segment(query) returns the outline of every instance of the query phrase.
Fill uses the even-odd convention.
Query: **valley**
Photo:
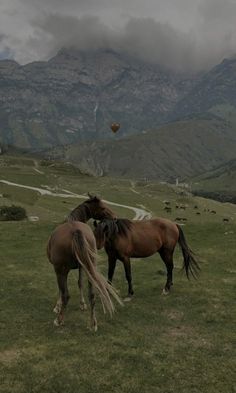
[[[2,369],[0,391],[4,393],[47,392],[56,392],[62,385],[66,386],[67,393],[73,393],[78,385],[83,393],[100,392],[138,392],[176,392],[175,375],[179,377],[181,393],[197,392],[208,393],[234,390],[234,382],[235,336],[234,332],[235,318],[233,297],[236,281],[235,257],[236,205],[193,196],[183,188],[151,181],[137,181],[126,179],[82,175],[78,168],[56,161],[48,162],[20,155],[2,155],[0,162],[0,183],[1,205],[20,205],[26,209],[28,217],[38,217],[37,221],[0,222],[0,238],[2,254],[0,266],[2,281],[0,332],[1,338],[0,364]],[[88,329],[89,313],[80,311],[76,271],[71,272],[69,278],[70,302],[67,310],[65,327],[54,328],[52,310],[57,294],[55,275],[46,257],[46,242],[52,230],[63,221],[66,215],[86,197],[88,191],[114,203],[111,207],[119,217],[134,218],[135,212],[125,207],[141,208],[153,216],[166,217],[180,224],[191,247],[198,257],[201,268],[199,279],[188,281],[182,270],[182,256],[179,250],[175,251],[174,286],[169,296],[161,295],[165,279],[165,268],[159,256],[155,255],[146,259],[132,259],[133,278],[135,295],[132,301],[117,309],[113,319],[104,314],[98,300],[96,307],[100,330],[95,334]],[[118,264],[113,283],[123,298],[126,294],[126,284],[122,265]],[[107,274],[106,254],[100,250],[98,265],[100,272]],[[93,383],[88,381],[88,367],[92,364]],[[110,378],[111,369],[113,373],[112,382]],[[169,205],[171,212],[164,208]]]

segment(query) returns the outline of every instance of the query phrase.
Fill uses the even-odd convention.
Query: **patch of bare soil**
[[[18,350],[10,349],[9,350],[1,351],[0,354],[0,362],[4,363],[8,363],[8,364],[18,360],[19,356],[20,356],[20,352]]]

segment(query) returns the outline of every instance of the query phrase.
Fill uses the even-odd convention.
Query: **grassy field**
[[[132,264],[135,295],[132,301],[118,308],[113,319],[103,314],[99,300],[96,307],[99,329],[96,334],[88,330],[89,312],[80,312],[77,284],[77,271],[72,271],[69,278],[71,299],[67,308],[65,326],[54,328],[52,309],[57,297],[57,288],[54,272],[45,255],[45,247],[50,233],[69,211],[83,200],[41,196],[37,192],[0,183],[1,205],[18,204],[25,207],[29,216],[39,216],[38,222],[0,222],[1,265],[0,332],[0,393],[7,393],[119,393],[236,393],[236,387],[236,315],[235,311],[236,291],[236,249],[235,244],[236,222],[236,206],[193,197],[173,187],[151,183],[134,183],[127,180],[85,177],[72,168],[59,165],[43,166],[31,159],[2,156],[0,162],[0,179],[37,187],[51,186],[57,191],[65,189],[81,194],[90,191],[114,202],[135,206],[143,206],[155,216],[165,216],[174,219],[181,216],[188,219],[183,229],[189,244],[201,259],[201,273],[198,281],[188,281],[181,271],[182,259],[180,251],[176,248],[175,257],[174,286],[171,294],[165,297],[161,294],[165,281],[165,270],[159,255],[141,260],[133,260]],[[115,276],[114,284],[120,291],[121,296],[125,296],[127,291],[122,264],[118,264]],[[121,208],[113,208],[122,217],[132,217],[132,211]],[[105,275],[107,270],[105,255],[102,251],[99,268]],[[165,200],[171,201],[172,213],[166,213],[163,209]],[[184,204],[187,210],[181,211],[175,208],[175,204]],[[212,214],[207,210],[214,210],[217,214]],[[222,218],[229,218],[225,224]]]

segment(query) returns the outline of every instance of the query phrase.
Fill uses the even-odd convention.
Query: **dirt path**
[[[135,188],[135,182],[133,181],[131,181],[131,185],[130,189],[133,193],[140,194],[140,192],[138,192]]]
[[[86,199],[88,195],[82,195],[71,192],[67,190],[63,189],[62,190],[63,193],[59,193],[54,191],[49,187],[47,186],[43,186],[46,188],[42,188],[24,185],[18,183],[14,183],[9,181],[4,180],[0,180],[0,183],[3,183],[8,185],[32,190],[40,193],[40,195],[49,195],[54,197],[69,198],[73,198]],[[131,210],[135,213],[134,220],[150,219],[151,217],[151,213],[142,208],[138,208],[113,202],[106,200],[103,201],[107,203],[107,204],[120,207]]]
[[[36,172],[40,174],[44,174],[44,172],[38,169],[38,165],[39,166],[37,161],[35,160],[34,159],[34,164],[35,166],[33,168]]]

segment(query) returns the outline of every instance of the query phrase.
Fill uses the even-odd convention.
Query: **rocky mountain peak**
[[[12,60],[0,60],[0,142],[26,148],[42,148],[76,142],[88,139],[98,140],[111,137],[110,124],[115,121],[121,124],[118,137],[142,132],[147,129],[152,129],[174,118],[196,113],[205,112],[221,100],[236,102],[235,91],[235,58],[229,59],[202,76],[179,73],[138,59],[127,54],[109,49],[91,50],[80,50],[73,48],[62,48],[50,61],[39,61],[21,66]]]

